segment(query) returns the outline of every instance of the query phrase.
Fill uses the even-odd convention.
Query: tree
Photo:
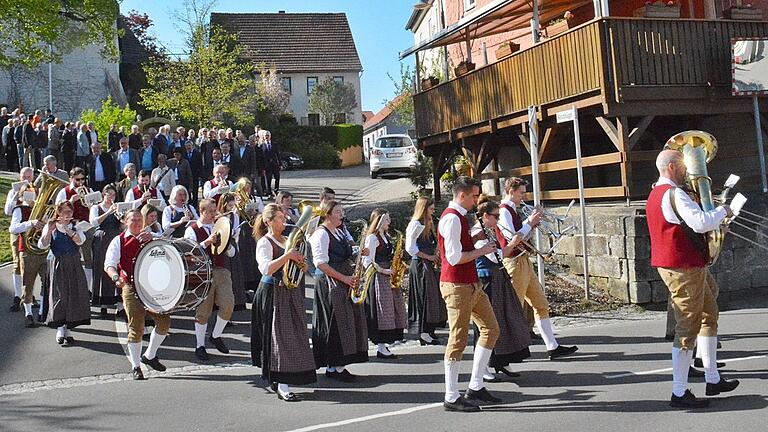
[[[414,75],[410,67],[401,64],[400,69],[400,75],[399,79],[395,79],[391,74],[387,74],[394,85],[395,89],[395,97],[390,101],[385,100],[385,105],[395,114],[395,122],[401,126],[408,128],[412,128],[415,124],[415,119],[413,97],[414,87]]]
[[[107,97],[102,103],[101,111],[89,110],[84,110],[81,114],[80,118],[82,122],[87,122],[92,121],[99,136],[102,137],[102,145],[106,147],[106,138],[112,124],[118,127],[123,126],[127,132],[130,130],[131,125],[135,122],[137,113],[128,106],[122,107],[112,101],[111,97]]]
[[[257,110],[265,112],[274,118],[286,113],[290,100],[290,95],[283,85],[280,77],[275,67],[269,68],[263,65],[258,67],[257,72],[256,92],[257,96]]]
[[[332,78],[328,77],[315,86],[309,98],[308,107],[310,111],[318,113],[324,118],[326,125],[333,125],[337,113],[349,116],[357,106],[357,102],[356,93],[353,85],[349,83],[344,84],[336,81]]]
[[[219,125],[228,120],[244,122],[248,120],[248,113],[254,102],[254,83],[251,77],[251,67],[237,62],[242,52],[236,37],[215,26],[208,33],[206,26],[200,25],[188,39],[190,54],[187,60],[153,59],[143,68],[147,75],[147,87],[140,92],[143,107],[162,115],[185,120],[201,127],[211,125]]]
[[[148,33],[149,28],[153,25],[153,22],[147,13],[142,14],[135,10],[132,10],[124,17],[125,23],[129,30],[133,32],[137,39],[147,51],[151,58],[157,58],[165,56],[165,49],[159,45],[156,37]]]
[[[119,11],[117,0],[25,0],[10,3],[0,8],[0,34],[4,35],[4,43],[0,53],[0,67],[8,68],[14,65],[22,65],[30,69],[47,61],[58,62],[66,54],[77,48],[94,43],[102,46],[102,55],[116,58],[118,53],[115,39],[118,34],[116,23]]]

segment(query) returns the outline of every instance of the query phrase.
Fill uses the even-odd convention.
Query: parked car
[[[283,151],[280,155],[281,165],[281,169],[285,171],[286,170],[296,169],[300,168],[304,165],[304,161],[300,156],[296,154],[291,152],[287,152]]]
[[[411,173],[416,164],[417,149],[409,136],[404,134],[392,134],[379,137],[371,148],[369,161],[371,178],[377,178],[379,175],[387,173]]]

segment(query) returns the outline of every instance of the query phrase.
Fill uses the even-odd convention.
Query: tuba
[[[43,223],[47,223],[54,215],[56,206],[52,203],[60,189],[67,186],[67,182],[49,174],[40,172],[41,180],[39,188],[39,193],[35,200],[35,203],[30,213],[29,220],[38,220]],[[26,233],[25,246],[26,250],[35,255],[42,255],[48,253],[48,248],[42,249],[38,247],[38,242],[42,235],[42,231],[38,230],[34,226]]]
[[[698,130],[689,130],[677,134],[669,139],[664,148],[682,152],[688,176],[687,181],[695,200],[699,201],[703,210],[708,211],[715,209],[716,205],[712,195],[712,181],[707,172],[707,163],[715,158],[718,148],[717,141],[714,136],[706,132]],[[718,259],[724,237],[724,231],[718,228],[705,234],[709,265],[713,264]]]
[[[241,220],[244,221],[248,221],[249,225],[254,229],[258,209],[254,200],[246,189],[249,184],[251,184],[250,180],[245,177],[242,177],[230,187],[230,191],[237,197],[235,206]]]
[[[294,226],[295,227],[290,233],[286,242],[286,250],[294,249],[300,253],[306,256],[307,246],[305,231],[313,214],[313,207],[310,205],[304,205],[300,207],[301,209],[301,214],[298,221]],[[282,281],[287,288],[292,289],[299,287],[307,268],[306,264],[301,264],[291,260],[284,264]]]
[[[403,259],[404,237],[401,231],[395,230],[396,235],[394,251],[390,268],[392,273],[390,279],[392,289],[399,289],[405,277],[407,266]]]

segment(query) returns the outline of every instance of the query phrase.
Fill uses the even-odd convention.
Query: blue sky
[[[362,109],[376,112],[383,107],[383,99],[393,99],[394,86],[387,76],[387,71],[397,79],[400,69],[398,53],[413,45],[413,34],[404,28],[416,0],[293,0],[267,1],[219,0],[213,8],[214,12],[262,12],[275,13],[282,9],[288,12],[343,12],[347,15],[364,70],[362,77]],[[153,21],[154,26],[152,31],[164,46],[176,53],[183,51],[183,38],[174,25],[172,17],[174,11],[183,9],[183,0],[150,1],[144,0],[123,0],[120,7],[122,12],[126,13],[132,9],[148,14]],[[413,57],[405,60],[413,67]]]

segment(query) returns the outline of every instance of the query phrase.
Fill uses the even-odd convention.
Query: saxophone
[[[401,231],[395,230],[396,236],[394,251],[390,268],[391,270],[391,275],[390,280],[392,289],[400,289],[402,283],[405,277],[407,266],[403,259],[404,237]]]
[[[363,252],[365,245],[366,233],[368,226],[367,220],[360,220],[362,227],[360,238],[358,255],[356,259],[352,276],[353,280],[350,292],[350,299],[355,304],[362,304],[366,299],[368,291],[372,285],[376,270],[374,265],[369,265],[367,269],[363,269]],[[358,221],[352,221],[356,223]]]

